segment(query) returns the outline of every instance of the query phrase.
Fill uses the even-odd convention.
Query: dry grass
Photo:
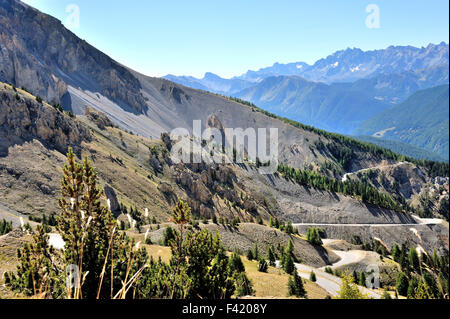
[[[258,271],[258,263],[255,261],[250,261],[245,257],[240,256],[245,266],[247,275],[252,281],[255,292],[255,297],[260,298],[288,298],[288,291],[287,286],[289,275],[285,273],[280,269],[273,267],[269,267],[268,272],[264,273]],[[168,247],[156,245],[143,245],[145,246],[149,255],[156,259],[160,257],[164,262],[168,262],[171,256],[170,248]],[[309,299],[323,299],[328,295],[326,291],[315,283],[308,280],[303,280]]]
[[[160,256],[162,260],[162,261],[168,263],[171,257],[171,252],[169,247],[162,246],[156,245],[144,245],[144,246],[147,250],[148,254],[154,258],[156,261]]]
[[[285,273],[280,269],[269,267],[268,272],[264,273],[258,271],[258,263],[255,261],[249,261],[246,257],[241,257],[245,266],[248,277],[252,280],[255,291],[255,296],[261,298],[288,298],[288,293],[287,284],[289,279],[289,275]],[[327,296],[327,292],[315,283],[308,280],[303,280],[307,294],[309,299],[322,299]]]

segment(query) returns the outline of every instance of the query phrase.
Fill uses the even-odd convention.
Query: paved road
[[[359,223],[361,224],[355,223],[351,224],[331,223],[295,223],[291,224],[295,227],[298,226],[341,226],[356,227],[360,226],[383,227],[390,227],[407,226],[430,225],[443,224],[445,220],[434,218],[421,218],[417,216],[413,215],[411,216],[418,222],[414,223],[384,223],[380,224],[366,223]]]
[[[390,165],[384,165],[372,167],[367,168],[363,169],[353,172],[351,172],[344,174],[341,180],[343,182],[345,182],[346,181],[348,176],[359,173],[372,170],[375,169],[377,169],[389,167],[394,167],[402,165],[407,163],[409,162],[401,162]]]
[[[9,222],[12,222],[13,226],[13,227],[17,227],[21,226],[20,219],[21,216],[24,220],[26,220],[26,216],[18,212],[13,210],[6,206],[1,203],[0,204],[0,220],[4,219]]]
[[[316,283],[327,291],[333,297],[337,296],[339,291],[342,284],[341,278],[335,276],[325,272],[321,269],[316,268],[302,264],[295,263],[297,269],[299,274],[302,278],[309,279],[311,271],[314,271],[316,278]],[[363,293],[368,294],[371,298],[378,299],[382,296],[379,294],[369,289],[359,286],[359,288]]]

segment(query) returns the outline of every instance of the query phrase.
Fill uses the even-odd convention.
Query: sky
[[[225,0],[173,0],[169,1],[153,0],[23,0],[28,4],[61,20],[64,25],[78,36],[124,65],[150,76],[162,76],[169,74],[202,77],[205,72],[212,72],[226,78],[243,74],[247,71],[269,66],[275,63],[306,62],[310,64],[339,50],[356,47],[365,50],[382,49],[392,45],[410,45],[420,47],[432,43],[449,42],[449,5],[447,0],[313,0]]]

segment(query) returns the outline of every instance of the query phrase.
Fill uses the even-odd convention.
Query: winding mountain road
[[[298,273],[302,278],[309,279],[311,271],[314,271],[316,278],[316,283],[327,291],[330,295],[334,297],[338,296],[339,291],[342,284],[342,280],[338,277],[325,272],[321,269],[316,268],[302,264],[295,263]],[[359,286],[360,291],[364,293],[364,294],[368,294],[371,298],[378,299],[382,296],[374,291],[364,287]]]
[[[372,167],[366,168],[353,172],[345,173],[343,176],[341,181],[344,182],[346,181],[348,176],[362,172],[369,171],[375,169],[390,167],[394,167],[402,165],[407,163],[409,162],[400,162],[398,163],[397,163],[389,165],[384,165]]]

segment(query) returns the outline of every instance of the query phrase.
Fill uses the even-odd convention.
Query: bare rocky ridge
[[[88,130],[82,125],[68,116],[56,110],[48,104],[39,102],[30,98],[25,91],[21,91],[15,94],[10,88],[0,87],[0,94],[1,105],[0,112],[0,141],[0,152],[7,152],[8,147],[15,144],[19,144],[33,139],[37,139],[47,144],[49,148],[54,148],[62,153],[66,152],[68,147],[72,146],[76,151],[80,151],[80,145],[82,141],[88,141],[90,137]]]
[[[88,44],[63,27],[60,21],[18,1],[12,0],[0,0],[0,41],[2,49],[0,51],[0,81],[7,81],[16,85],[24,86],[52,102],[60,102],[67,93],[67,84],[88,89],[94,89],[118,103],[125,103],[137,112],[142,112],[145,107],[145,101],[139,90],[141,85],[134,76],[125,68]]]

